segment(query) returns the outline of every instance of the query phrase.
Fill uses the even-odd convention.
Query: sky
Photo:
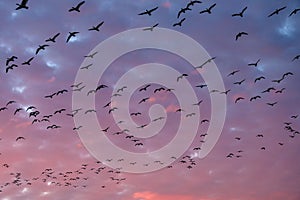
[[[300,11],[290,14],[296,9],[300,9],[300,1],[275,1],[243,0],[237,1],[205,0],[192,6],[177,18],[178,12],[187,6],[189,1],[155,0],[122,1],[112,0],[87,0],[80,6],[80,12],[69,10],[81,1],[63,1],[59,0],[45,1],[31,0],[27,2],[28,9],[16,10],[18,1],[0,0],[0,181],[0,200],[37,199],[69,199],[164,200],[275,200],[279,199],[300,200],[300,160],[298,155],[300,150],[300,106],[299,80],[300,68]],[[175,41],[170,37],[157,37],[154,43],[164,46],[176,47],[178,51],[198,57],[202,63],[211,58],[203,67],[198,67],[176,54],[162,50],[145,48],[121,55],[109,65],[97,81],[97,85],[108,86],[88,95],[93,88],[88,87],[96,71],[104,68],[108,57],[123,48],[114,45],[96,52],[93,58],[87,56],[94,54],[96,45],[107,42],[114,35],[133,29],[149,35],[159,33],[161,28],[177,31],[191,38],[202,46],[207,53],[195,52],[190,48],[186,48],[183,41]],[[139,154],[157,151],[171,143],[179,134],[182,139],[173,147],[174,153],[183,146],[185,140],[190,142],[181,154],[167,160],[161,154],[151,163],[141,160],[129,160],[121,156],[118,161],[112,156],[116,153],[101,145],[103,140],[109,140],[111,144],[127,151]],[[201,150],[213,133],[206,135],[212,121],[212,96],[218,100],[226,99],[226,117],[220,136],[210,152],[205,158],[200,159]],[[159,63],[173,68],[179,75],[187,74],[180,79],[172,73],[151,72],[151,65],[139,71],[133,70],[148,63]],[[216,66],[223,80],[225,91],[213,87],[218,79],[205,82],[203,76]],[[87,131],[90,116],[96,116],[102,130],[93,129],[96,140],[84,136],[91,134]],[[85,96],[81,100],[86,106],[92,96],[96,105],[80,109],[77,114],[74,110],[74,97]],[[136,169],[160,169],[145,173],[127,173],[125,167]],[[121,91],[118,82],[128,71],[132,74],[124,81],[126,87]],[[141,113],[130,117],[130,121],[122,120],[124,109],[129,113]],[[167,91],[168,87],[157,82],[146,82],[147,78],[171,84],[173,90]],[[133,34],[125,43],[129,46],[137,45]],[[89,143],[98,147],[97,155],[86,147]],[[156,7],[151,16],[138,14]],[[78,73],[85,73],[85,81],[78,82]],[[126,126],[133,122],[136,127],[124,132]],[[102,22],[99,31],[88,30]],[[210,13],[199,13],[215,4]],[[68,41],[69,32],[80,32]],[[54,42],[44,41],[59,33]],[[179,88],[185,84],[189,84],[193,94],[186,88]],[[194,127],[196,123],[196,136],[190,141]],[[232,15],[240,12],[246,7],[242,17]],[[39,45],[50,45],[42,49],[36,54]],[[155,108],[165,109],[156,116]],[[192,120],[183,125],[184,132],[177,131],[187,120]],[[117,163],[121,168],[112,168],[111,163]],[[184,18],[181,26],[172,26]],[[119,101],[129,93],[128,101]],[[146,138],[146,133],[156,132],[153,136]],[[152,30],[142,30],[158,23]],[[134,89],[128,86],[143,82]],[[33,57],[29,65],[21,64]],[[155,123],[159,123],[161,129],[157,132]],[[90,63],[89,69],[80,69]],[[154,93],[160,86],[165,89]],[[17,56],[14,60],[7,62],[12,56]],[[146,84],[150,84],[145,90],[141,90]],[[189,108],[182,107],[188,101]],[[279,8],[278,14],[270,15]],[[202,100],[199,106],[192,105]],[[236,39],[237,34],[246,33]],[[221,111],[217,110],[217,116],[221,115]],[[45,97],[54,94],[51,99]],[[156,121],[154,117],[163,117]],[[189,119],[186,114],[193,114]],[[91,108],[96,110],[87,113]],[[104,160],[96,159],[103,156]]]

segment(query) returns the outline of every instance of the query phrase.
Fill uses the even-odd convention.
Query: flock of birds
[[[87,187],[88,174],[92,176],[91,173],[98,174],[105,172],[112,175],[108,178],[114,183],[119,184],[127,179],[121,175],[121,168],[113,170],[106,167],[99,161],[94,164],[82,164],[80,168],[74,171],[60,172],[51,168],[46,168],[39,176],[29,178],[25,176],[20,172],[14,172],[10,173],[12,180],[4,183],[0,186],[0,192],[11,185],[22,186],[26,185],[29,186],[34,184],[38,181],[51,185],[79,188],[82,187]],[[50,113],[44,113],[34,105],[29,106],[26,108],[18,106],[22,104],[10,99],[5,105],[0,106],[0,114],[12,110],[12,114],[16,116],[22,112],[27,115],[32,124],[45,124],[45,130],[61,129],[62,125],[50,123],[53,117],[64,114],[72,118],[77,114],[88,114],[98,111],[93,109],[87,110],[80,108],[73,110],[69,110],[66,108],[59,108]],[[238,96],[233,101],[234,104],[238,104],[244,101],[254,102],[264,98],[264,95],[273,94],[281,95],[286,89],[279,84],[291,76],[294,76],[294,72],[288,71],[278,78],[270,81],[270,84],[277,84],[264,89],[259,93],[247,99],[245,96]],[[17,55],[13,55],[6,59],[5,65],[6,67],[5,72],[8,73],[19,67],[20,64],[24,66],[29,65],[42,51],[46,51],[50,44],[56,43],[61,33],[56,34],[46,39],[44,44],[38,45],[34,55],[19,64]],[[135,148],[143,148],[146,144],[141,140],[131,135],[129,130],[119,130],[113,131],[111,126],[108,125],[105,129],[101,130],[104,133],[116,136],[123,135],[125,139],[133,142]],[[87,89],[83,82],[71,85],[70,88],[62,89],[44,96],[45,99],[54,99],[58,96],[71,92],[82,92]],[[182,26],[186,18],[180,18],[187,12],[191,12],[194,6],[203,2],[196,0],[192,0],[179,10],[177,14],[178,21],[173,24],[173,27]],[[191,170],[198,162],[189,152],[180,158],[173,157],[169,158],[176,160],[176,164],[181,164]],[[163,87],[155,87],[150,83],[138,89],[138,92],[151,92],[147,94],[158,94],[162,92],[171,92],[175,89]],[[247,83],[247,81],[256,84],[269,78],[262,75],[250,80],[242,78],[232,82],[233,85],[238,87]],[[300,133],[291,121],[286,121],[283,126],[291,139]],[[112,87],[102,84],[95,88],[88,90],[86,94],[88,96]],[[107,109],[107,115],[119,109],[110,101],[103,105],[101,109]],[[80,12],[86,1],[81,1],[76,5],[71,7],[68,12]],[[206,132],[199,135],[202,138],[198,144],[192,147],[193,151],[201,151],[201,143],[205,143]],[[216,2],[198,13],[200,14],[212,14],[217,5]],[[138,15],[152,16],[159,7],[157,6],[138,13]],[[284,6],[273,11],[265,17],[270,17],[281,14],[288,7]],[[226,158],[241,158],[243,150],[239,150],[235,153],[231,152],[225,155]],[[22,0],[17,6],[16,10],[29,9],[28,0]],[[248,9],[247,5],[239,11],[230,16],[237,17],[243,18]],[[215,89],[208,92],[211,93],[218,93],[221,95],[227,95],[231,93],[233,89],[229,89],[222,91]],[[100,23],[89,28],[88,31],[94,31],[99,32],[105,21],[101,21]],[[218,57],[213,57],[195,67],[196,70],[204,67]],[[227,74],[228,79],[236,77],[240,73],[241,69],[237,69]],[[262,60],[260,57],[256,61],[247,63],[249,67],[257,68]],[[72,38],[76,37],[79,32],[69,32],[66,38],[66,43],[70,42]],[[181,79],[188,78],[192,74],[184,73],[178,77],[174,77],[179,85]],[[150,95],[138,100],[137,105],[148,103],[151,97]],[[113,94],[112,97],[121,96],[123,92],[127,89],[127,86],[117,89],[117,93]],[[235,35],[236,42],[242,37],[250,35],[246,32],[240,32]],[[278,101],[265,102],[266,106],[274,107],[281,103]],[[155,27],[159,27],[159,22],[151,26],[142,30],[147,31],[154,31]],[[297,14],[300,8],[296,8],[289,13],[288,18]],[[148,168],[153,163],[142,163],[130,162],[130,165],[141,164]],[[138,117],[144,114],[141,112],[130,112],[131,117]],[[27,139],[23,136],[18,136],[14,141],[21,142]],[[178,107],[174,112],[177,113],[184,113],[186,109]],[[79,69],[88,71],[94,64],[90,64]],[[93,59],[97,52],[84,56],[84,58]],[[292,57],[291,61],[295,62],[300,59],[300,54]],[[184,117],[195,117],[195,112],[188,112]],[[199,106],[203,103],[203,99],[193,103],[194,106]],[[194,86],[197,88],[207,88],[206,83]],[[10,163],[1,163],[2,167],[9,169]],[[297,120],[298,114],[290,116],[290,120]],[[265,134],[257,133],[256,138],[264,138]],[[209,123],[209,119],[202,119],[200,124]],[[159,116],[150,123],[164,119],[163,117]],[[139,125],[137,128],[143,128],[149,125],[149,123]],[[76,131],[82,128],[82,126],[73,127],[72,131]],[[234,139],[238,141],[242,139],[237,135]],[[260,150],[266,150],[267,146],[262,146]],[[154,162],[158,164],[164,164],[159,160]],[[124,162],[124,158],[120,158],[118,162]],[[279,141],[278,145],[282,146],[285,144]],[[106,162],[112,162],[108,157]],[[102,185],[101,188],[106,188],[106,185]],[[167,168],[173,168],[172,164]],[[121,121],[115,124],[124,123]]]

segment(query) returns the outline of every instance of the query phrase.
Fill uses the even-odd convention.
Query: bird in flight
[[[257,67],[257,66],[260,61],[260,59],[259,59],[254,63],[249,63],[248,66],[252,66]]]
[[[275,103],[266,103],[267,105],[272,106],[276,105],[278,102],[273,102]]]
[[[150,99],[149,97],[148,97],[146,98],[144,98],[137,103],[139,104],[143,103]]]
[[[263,93],[271,92],[271,90],[277,90],[273,87],[269,87],[271,88],[268,88],[265,90],[261,92]]]
[[[150,27],[144,28],[143,31],[154,31],[152,30],[160,24],[158,23],[156,23],[156,24]]]
[[[236,104],[237,102],[244,99],[244,97],[238,97],[235,101]]]
[[[287,6],[282,7],[278,9],[277,9],[267,16],[270,17],[276,14],[278,15],[280,11],[284,10],[286,7]]]
[[[97,31],[99,32],[100,30],[99,29],[104,23],[104,21],[101,22],[96,26],[91,27],[93,28],[87,29],[90,31],[94,31],[92,30]]]
[[[262,97],[258,95],[250,98],[250,102],[257,99],[261,98]]]
[[[201,14],[206,13],[211,14],[212,7],[213,9],[216,5],[216,3],[210,6],[210,7],[205,9],[205,10],[198,12]]]
[[[11,65],[6,68],[6,73],[10,72],[9,71],[9,70],[13,70],[13,69],[18,67],[18,65],[14,64]]]
[[[183,74],[178,77],[177,76],[177,81],[178,83],[180,79],[184,79],[183,78],[188,76],[188,74],[184,74],[186,73]]]
[[[300,58],[300,54],[298,55],[297,55],[291,60],[294,61]]]
[[[236,35],[235,39],[236,41],[243,35],[248,35],[248,33],[246,32],[240,32]]]
[[[178,12],[177,17],[178,18],[179,18],[181,14],[186,12],[188,10],[192,10],[188,7],[184,8],[180,8],[182,9]]]
[[[244,78],[243,80],[232,83],[234,84],[241,85],[245,80]]]
[[[21,140],[25,140],[25,138],[21,136],[19,137],[18,138],[17,136],[16,141],[23,139]]]
[[[247,10],[247,5],[245,8],[244,7],[242,11],[238,13],[232,14],[232,17],[239,16],[239,17],[243,17],[244,12]]]
[[[49,38],[44,41],[47,42],[51,42],[55,43],[56,42],[56,38],[61,34],[59,33],[58,33],[52,37]]]
[[[21,64],[23,65],[30,65],[31,61],[35,58],[33,57],[30,58],[26,61]]]
[[[76,34],[80,33],[78,32],[69,32],[69,36],[67,38],[66,43],[68,43],[72,37],[76,37]]]
[[[8,101],[6,105],[6,107],[11,104],[13,104],[17,102],[12,100],[10,101]]]
[[[194,4],[198,3],[199,4],[203,2],[196,0],[191,0],[187,5],[187,7],[194,6]]]
[[[73,7],[67,11],[71,12],[74,11],[80,12],[80,7],[86,2],[84,1],[83,1],[78,4],[77,5],[77,6]]]
[[[202,64],[199,66],[195,67],[195,69],[200,68],[201,68],[208,63],[209,63],[217,57],[212,57],[210,58]]]
[[[184,18],[180,20],[180,21],[173,24],[173,27],[180,26],[182,26],[182,24],[185,20],[187,18]]]
[[[235,70],[233,71],[227,75],[227,77],[232,76],[240,71],[241,70]]]
[[[146,14],[150,16],[153,14],[151,13],[158,9],[158,6],[149,10],[145,9],[147,10],[138,14],[139,15],[145,15]]]
[[[263,76],[259,76],[261,77],[257,77],[254,81],[255,84],[256,82],[261,80],[266,78]]]
[[[297,8],[293,10],[289,15],[290,18],[293,14],[297,14],[298,11],[300,11],[300,8]]]
[[[43,45],[39,45],[39,46],[36,51],[35,54],[37,55],[40,51],[41,50],[46,50],[44,49],[50,45],[45,44]]]
[[[89,55],[83,56],[86,58],[92,58],[99,52],[95,52]]]
[[[7,58],[6,62],[6,66],[8,66],[10,62],[14,62],[16,58],[17,59],[19,58],[16,56],[12,56],[8,58]]]
[[[146,86],[139,89],[139,92],[144,91],[146,91],[149,86],[150,88],[151,84],[149,84],[147,85]]]
[[[15,9],[17,10],[24,9],[29,9],[28,5],[27,7],[28,0],[22,0],[20,4],[17,3],[16,5],[19,6]]]

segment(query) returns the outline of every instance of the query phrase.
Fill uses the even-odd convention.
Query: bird
[[[207,84],[203,84],[199,85],[195,86],[195,87],[199,87],[202,88],[207,87]]]
[[[191,117],[197,114],[193,112],[194,113],[190,113],[185,116],[187,117]]]
[[[55,94],[56,96],[56,93],[54,93],[50,95],[47,95],[43,98],[51,98],[52,99]]]
[[[227,90],[223,92],[220,92],[220,94],[225,94],[226,95],[232,90],[230,89]]]
[[[73,88],[75,88],[73,87],[78,88],[82,83],[83,85],[83,82],[79,82],[81,83],[74,84],[69,87]]]
[[[137,15],[146,15],[146,14],[150,16],[153,14],[151,13],[158,9],[158,6],[149,10],[147,9],[143,12],[142,12]]]
[[[112,107],[114,108],[109,109],[108,113],[110,114],[112,112],[118,109],[117,107]]]
[[[10,101],[8,101],[6,105],[6,107],[12,104],[16,103],[16,101],[12,100]]]
[[[284,144],[279,142],[278,144],[281,146],[285,145]]]
[[[54,114],[54,115],[59,113],[60,114],[65,111],[67,110],[63,108],[63,109],[56,110],[53,114]]]
[[[23,139],[21,140],[25,140],[25,138],[21,136],[19,137],[18,138],[17,136],[16,141]]]
[[[243,80],[232,83],[234,84],[241,85],[245,80],[244,78]]]
[[[277,90],[273,87],[270,87],[265,90],[260,93],[272,92],[270,91],[272,90]]]
[[[254,100],[259,99],[262,97],[258,95],[250,98],[250,102]]]
[[[297,55],[291,60],[294,61],[300,58],[300,54],[298,55]]]
[[[297,14],[298,11],[300,11],[300,8],[297,8],[293,10],[289,15],[290,18],[293,14]]]
[[[88,109],[90,110],[85,111],[85,114],[92,113],[92,112],[96,112],[96,110],[92,109]]]
[[[199,66],[195,67],[195,69],[201,68],[208,63],[209,63],[215,59],[216,59],[216,57],[212,57],[210,58],[204,62],[204,63]]]
[[[139,92],[144,91],[146,91],[149,86],[150,88],[151,84],[147,84],[147,85],[139,89]]]
[[[216,5],[216,3],[214,3],[214,4],[210,6],[210,7],[205,9],[205,10],[200,11],[199,13],[202,14],[208,12],[206,13],[211,14],[212,7],[213,9]]]
[[[6,66],[8,66],[10,62],[14,62],[16,58],[17,59],[19,58],[16,56],[12,56],[8,58],[7,58],[6,62]]]
[[[188,7],[184,7],[186,8],[180,8],[182,9],[178,12],[177,17],[178,18],[179,18],[181,14],[186,12],[188,10],[192,10]]]
[[[246,99],[243,97],[238,97],[237,99],[236,97],[235,103],[236,103],[241,100]]]
[[[60,90],[57,92],[56,93],[57,96],[61,94],[67,93],[69,91],[65,89],[61,90]]]
[[[86,58],[92,58],[99,52],[94,52],[94,53],[87,55],[83,56]]]
[[[261,147],[261,150],[266,150],[266,148],[265,147]]]
[[[252,66],[257,67],[257,65],[260,61],[260,59],[259,59],[254,63],[248,63],[248,66]]]
[[[248,35],[248,33],[243,31],[244,32],[239,32],[235,37],[236,42],[242,35]]]
[[[148,97],[146,98],[144,98],[137,103],[139,104],[143,103],[150,99],[149,97]]]
[[[73,7],[67,11],[71,12],[74,11],[80,12],[80,7],[86,2],[84,1],[83,1],[79,3],[74,7]]]
[[[102,129],[103,132],[107,132],[110,127],[106,127],[108,128]]]
[[[156,27],[160,24],[158,23],[154,24],[153,26],[149,27],[143,29],[143,31],[153,31],[155,27]]]
[[[0,110],[0,112],[8,109],[7,107],[1,107]]]
[[[210,121],[208,119],[204,119],[202,120],[201,120],[200,124],[207,123]]]
[[[135,113],[130,113],[131,116],[137,116],[142,114],[139,112],[133,112]]]
[[[18,112],[19,112],[23,110],[23,108],[17,108],[14,113],[15,116]]]
[[[28,5],[27,7],[28,0],[22,0],[20,4],[17,3],[16,5],[18,6],[15,10],[25,9],[29,9]]]
[[[179,108],[174,112],[183,112],[184,110],[180,108]]]
[[[159,92],[163,90],[167,90],[163,87],[159,87],[161,88],[156,88],[154,91],[154,93]]]
[[[282,88],[282,89],[275,91],[275,93],[282,93],[285,89],[286,88]]]
[[[108,86],[103,84],[102,84],[98,86],[97,87],[95,91],[98,92],[96,91],[100,90],[104,88],[108,88]]]
[[[81,69],[88,69],[94,64],[92,63],[90,64],[89,64],[85,66],[80,68]]]
[[[194,4],[198,3],[199,4],[203,2],[196,0],[191,0],[187,5],[187,7],[194,6]]]
[[[26,61],[21,64],[23,65],[30,65],[31,61],[35,58],[33,57],[30,58]]]
[[[247,10],[247,5],[246,8],[245,6],[241,12],[232,14],[232,17],[239,16],[239,17],[243,17],[244,12]]]
[[[299,115],[293,115],[290,117],[296,119],[298,116]]]
[[[276,14],[278,15],[280,11],[284,10],[286,7],[287,6],[282,7],[278,9],[277,9],[267,16],[270,17]]]
[[[99,32],[100,30],[99,29],[104,23],[104,21],[100,22],[97,26],[92,26],[92,28],[87,29],[90,31],[94,31],[92,30],[97,31]]]
[[[136,143],[135,146],[143,146],[143,143]]]
[[[185,73],[183,74],[178,77],[177,76],[177,81],[178,83],[180,79],[184,79],[183,78],[188,76],[189,75]]]
[[[265,103],[268,105],[273,106],[277,104],[279,102],[276,102],[272,103]]]
[[[89,92],[88,90],[87,96],[92,93],[96,93],[96,90],[90,90]]]
[[[291,72],[286,72],[288,73],[283,74],[282,78],[283,80],[286,76],[291,75],[295,75]]]
[[[67,38],[66,43],[68,43],[72,37],[76,37],[76,34],[80,33],[78,32],[69,32],[69,36]]]
[[[233,71],[227,75],[227,77],[232,76],[240,71],[241,70],[235,70]]]
[[[164,119],[164,117],[160,117],[153,119],[152,122],[153,122]]]
[[[235,137],[236,140],[241,140],[241,138],[239,137]]]
[[[182,23],[187,19],[185,18],[181,19],[180,21],[173,24],[173,27],[180,26],[182,26]]]
[[[51,42],[55,43],[56,42],[56,38],[61,34],[59,33],[56,34],[52,37],[49,38],[44,41],[46,42]]]
[[[123,90],[127,88],[127,86],[124,86],[122,87],[118,89],[117,88],[117,93],[121,92],[125,91]]]
[[[279,83],[283,80],[285,79],[283,78],[280,79],[272,80],[272,82]]]
[[[261,80],[266,78],[263,76],[259,76],[261,77],[257,77],[254,81],[255,84],[256,82]]]
[[[46,50],[44,49],[50,45],[45,44],[43,45],[39,45],[39,46],[36,50],[35,54],[37,55],[40,51],[41,50]]]
[[[9,71],[9,70],[13,70],[13,69],[18,67],[18,65],[17,64],[13,64],[9,66],[6,68],[6,73],[10,72]]]
[[[36,109],[36,107],[34,106],[29,106],[28,108],[27,106],[26,112],[28,112],[30,110]]]
[[[263,134],[259,134],[255,137],[263,137]]]
[[[198,101],[199,102],[192,104],[198,106],[204,101],[202,100]]]

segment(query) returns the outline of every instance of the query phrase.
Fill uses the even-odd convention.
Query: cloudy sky
[[[300,200],[300,161],[298,156],[300,148],[300,106],[299,80],[300,68],[300,9],[300,0],[263,2],[258,0],[223,1],[219,0],[196,3],[178,17],[178,12],[187,5],[190,1],[154,0],[124,1],[110,0],[87,0],[80,7],[80,12],[69,10],[81,1],[46,1],[28,0],[28,9],[15,10],[19,1],[0,0],[0,111],[0,200],[21,199],[76,199],[161,200],[231,200],[283,199]],[[107,58],[122,48],[114,45],[96,52],[94,48],[114,35],[134,28],[151,38],[151,34],[157,34],[159,28],[166,28],[185,34],[201,45],[208,53],[196,52],[170,37],[157,37],[154,43],[169,46],[176,46],[177,50],[199,57],[198,67],[210,58],[215,58],[198,68],[183,58],[171,52],[154,49],[142,49],[121,55],[110,64],[97,81],[97,85],[108,86],[94,93],[89,86],[95,71],[103,69]],[[130,159],[121,155],[117,159],[109,149],[101,145],[101,141],[109,139],[110,144],[131,152],[145,154],[159,150],[171,142],[179,134],[182,138],[190,138],[194,129],[191,125],[198,124],[195,137],[179,156],[176,152],[184,144],[185,139],[173,146],[175,158],[159,156],[152,162]],[[203,159],[197,158],[213,133],[206,135],[212,121],[212,96],[217,99],[226,99],[226,119],[218,141],[210,153]],[[140,71],[131,71],[146,63],[158,63],[169,66],[184,76],[180,79],[172,73]],[[202,76],[215,66],[223,78],[225,90],[213,87],[217,79],[206,83]],[[96,116],[102,129],[93,129],[96,140],[82,141],[90,133],[87,129],[90,116]],[[135,169],[154,169],[165,167],[149,173],[129,173],[121,171],[127,167]],[[85,144],[96,144],[99,156],[105,155],[103,160],[96,159]],[[167,91],[170,87],[154,82],[146,82],[147,77],[170,83],[173,90]],[[85,96],[81,100],[86,107],[74,107],[74,97]],[[133,75],[119,86],[118,80],[130,70]],[[182,89],[184,84],[189,84],[196,98],[195,102],[188,89]],[[128,46],[137,44],[133,35],[125,42]],[[166,110],[158,115],[152,112],[158,105]],[[137,14],[158,7],[150,16]],[[95,106],[89,105],[85,99],[94,97]],[[78,81],[78,73],[84,73],[85,81]],[[129,103],[119,100],[130,93]],[[124,109],[130,114],[139,113],[123,119]],[[214,5],[210,13],[198,13]],[[98,31],[88,30],[103,22]],[[80,32],[67,41],[70,32]],[[149,138],[145,138],[145,133],[158,132]],[[158,24],[152,31],[142,29]],[[144,82],[135,88],[131,88],[130,84]],[[183,123],[185,132],[180,132],[181,121],[189,123]],[[117,163],[120,168],[110,168],[111,163]],[[58,34],[54,42],[45,41]],[[155,123],[161,124],[161,129],[157,132]],[[172,26],[183,19],[182,26]],[[232,15],[243,11],[243,17]],[[37,50],[41,45],[48,45],[43,49]],[[85,57],[95,53],[94,58]],[[150,84],[145,90],[138,90]],[[193,104],[203,100],[198,106]],[[186,103],[190,106],[181,108]],[[164,88],[154,93],[160,87]],[[131,128],[125,129],[131,123]]]

